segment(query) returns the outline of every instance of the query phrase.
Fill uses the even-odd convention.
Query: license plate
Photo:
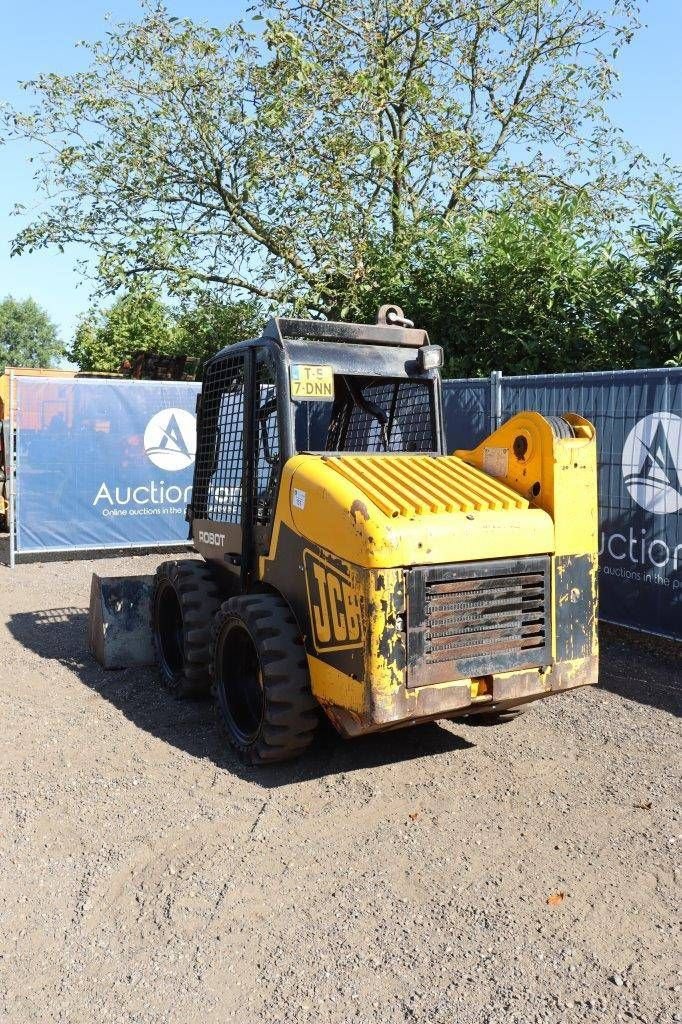
[[[297,400],[333,401],[334,395],[333,371],[331,365],[291,364],[290,370],[291,398]]]

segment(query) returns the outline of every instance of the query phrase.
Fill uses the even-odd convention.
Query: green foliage
[[[177,332],[169,312],[156,292],[144,286],[134,288],[118,299],[109,309],[102,311],[91,310],[78,326],[69,357],[84,371],[116,372],[120,369],[122,362],[137,352],[153,352],[165,355],[175,354],[181,349]]]
[[[341,313],[351,319],[372,319],[380,302],[397,301],[411,318],[429,330],[432,341],[444,345],[447,375],[475,376],[499,369],[508,374],[562,372],[680,364],[682,311],[682,209],[668,193],[651,202],[651,221],[630,234],[619,248],[595,237],[590,210],[582,198],[557,203],[545,202],[532,213],[506,211],[475,216],[415,234],[398,248],[387,237],[368,247],[366,271],[347,293]]]
[[[194,303],[186,305],[177,316],[176,321],[180,350],[199,359],[200,365],[205,360],[227,345],[251,338],[260,336],[264,323],[264,313],[260,302],[256,299],[248,299],[229,302],[216,299],[209,295],[201,295]]]
[[[8,296],[0,304],[0,373],[8,366],[38,367],[49,368],[56,358],[64,354],[62,346],[58,340],[56,328],[45,311],[31,298],[21,301]]]
[[[396,300],[444,346],[451,374],[541,372],[682,363],[681,303],[682,215],[678,195],[671,189],[656,192],[641,228],[626,228],[647,193],[650,168],[609,122],[606,109],[614,90],[614,58],[637,26],[636,0],[453,0],[260,0],[252,33],[240,22],[219,29],[170,16],[162,5],[148,0],[141,21],[114,26],[102,41],[86,45],[90,62],[82,73],[43,75],[26,86],[38,101],[32,111],[4,110],[5,135],[34,143],[38,184],[47,194],[42,214],[17,235],[13,252],[80,242],[96,253],[103,290],[126,292],[107,313],[90,313],[78,329],[71,356],[85,369],[114,370],[137,349],[205,357],[223,344],[258,332],[262,300],[303,313],[372,320],[380,303]]]
[[[152,352],[159,355],[183,354],[197,358],[200,363],[224,346],[259,334],[263,323],[263,313],[257,300],[221,301],[209,295],[204,295],[178,309],[164,303],[158,293],[149,285],[133,287],[107,309],[90,311],[78,327],[69,357],[85,371],[117,372],[124,360],[139,352]]]
[[[630,289],[622,316],[623,328],[632,340],[632,366],[682,366],[682,199],[667,189],[653,196],[649,204],[649,221],[637,229],[634,235],[633,255],[639,270],[634,287]]]
[[[614,84],[613,58],[636,26],[635,0],[614,0],[612,16],[595,0],[477,0],[335,0],[274,0],[259,5],[258,36],[237,23],[218,29],[170,16],[163,7],[150,3],[141,22],[114,26],[103,41],[88,45],[88,69],[71,75],[45,74],[26,86],[39,101],[31,112],[6,110],[5,134],[31,141],[37,149],[37,179],[47,196],[45,212],[16,236],[14,253],[48,245],[86,244],[97,254],[103,284],[113,291],[132,278],[155,278],[169,294],[184,295],[198,286],[244,289],[252,295],[328,314],[363,272],[367,238],[384,235],[396,246],[436,224],[448,235],[450,219],[495,206],[502,195],[533,208],[537,196],[556,198],[580,186],[602,205],[603,217],[611,216],[636,193],[644,159],[630,150],[604,113]]]

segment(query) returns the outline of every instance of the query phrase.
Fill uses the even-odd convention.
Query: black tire
[[[177,699],[209,693],[210,688],[209,663],[209,644],[211,623],[220,605],[221,595],[208,565],[200,560],[165,561],[156,570],[151,606],[153,643],[164,687]]]
[[[223,604],[214,620],[211,635],[211,678],[219,729],[244,763],[252,765],[283,761],[297,757],[311,744],[318,721],[318,708],[311,691],[305,650],[297,623],[287,603],[277,595],[267,592],[234,597]]]

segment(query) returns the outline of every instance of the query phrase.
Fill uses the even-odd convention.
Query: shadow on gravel
[[[87,610],[76,608],[55,608],[31,613],[17,613],[11,616],[8,628],[17,641],[43,658],[56,660],[69,669],[87,686],[107,700],[139,728],[195,757],[208,759],[227,771],[267,788],[427,757],[470,748],[474,745],[435,723],[364,737],[347,743],[330,726],[323,722],[316,744],[298,761],[265,768],[247,768],[239,762],[221,740],[215,725],[212,705],[209,700],[175,701],[161,687],[154,668],[104,670],[89,653],[86,646]],[[50,671],[45,665],[45,685],[50,686]],[[95,742],[95,737],[83,736],[84,742]]]
[[[515,722],[519,716],[525,713],[525,709],[519,708],[504,712],[496,713],[487,713],[472,714],[465,719],[467,725],[474,727],[485,728],[497,728]]]
[[[682,643],[640,634],[608,625],[600,627],[600,653],[601,659],[599,683],[600,687],[627,699],[651,706],[677,716],[682,716]]]

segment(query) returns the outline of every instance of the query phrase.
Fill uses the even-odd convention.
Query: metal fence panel
[[[16,452],[12,549],[20,552],[172,544],[186,540],[184,509],[190,494],[195,445],[194,407],[199,384],[14,377],[16,415],[6,446]],[[473,447],[492,431],[497,421],[527,408],[553,416],[572,410],[588,417],[597,427],[599,457],[601,617],[612,622],[682,639],[682,368],[594,373],[443,381],[444,413],[449,450]],[[319,433],[319,423],[305,425],[309,434]]]
[[[595,423],[598,444],[600,527],[600,616],[608,621],[682,639],[682,369],[654,369],[650,370],[502,378],[502,406],[504,419],[516,412],[529,408],[552,416],[573,410]]]
[[[491,432],[491,382],[488,378],[480,379],[445,379],[442,385],[445,429],[448,448],[451,451],[459,448],[472,449]]]
[[[184,511],[190,498],[196,443],[195,403],[200,384],[86,379],[37,378],[16,376],[14,433],[16,453],[14,486],[15,500],[14,538],[17,553],[131,546],[160,546],[180,543],[188,539]]]
[[[585,416],[596,425],[598,446],[600,529],[600,616],[607,621],[682,640],[682,368],[646,370],[501,378],[495,373],[490,380],[460,380],[443,382],[446,399],[446,431],[450,448],[475,446],[496,426],[495,406],[501,406],[502,421],[523,410],[534,410],[550,416],[572,411]]]

